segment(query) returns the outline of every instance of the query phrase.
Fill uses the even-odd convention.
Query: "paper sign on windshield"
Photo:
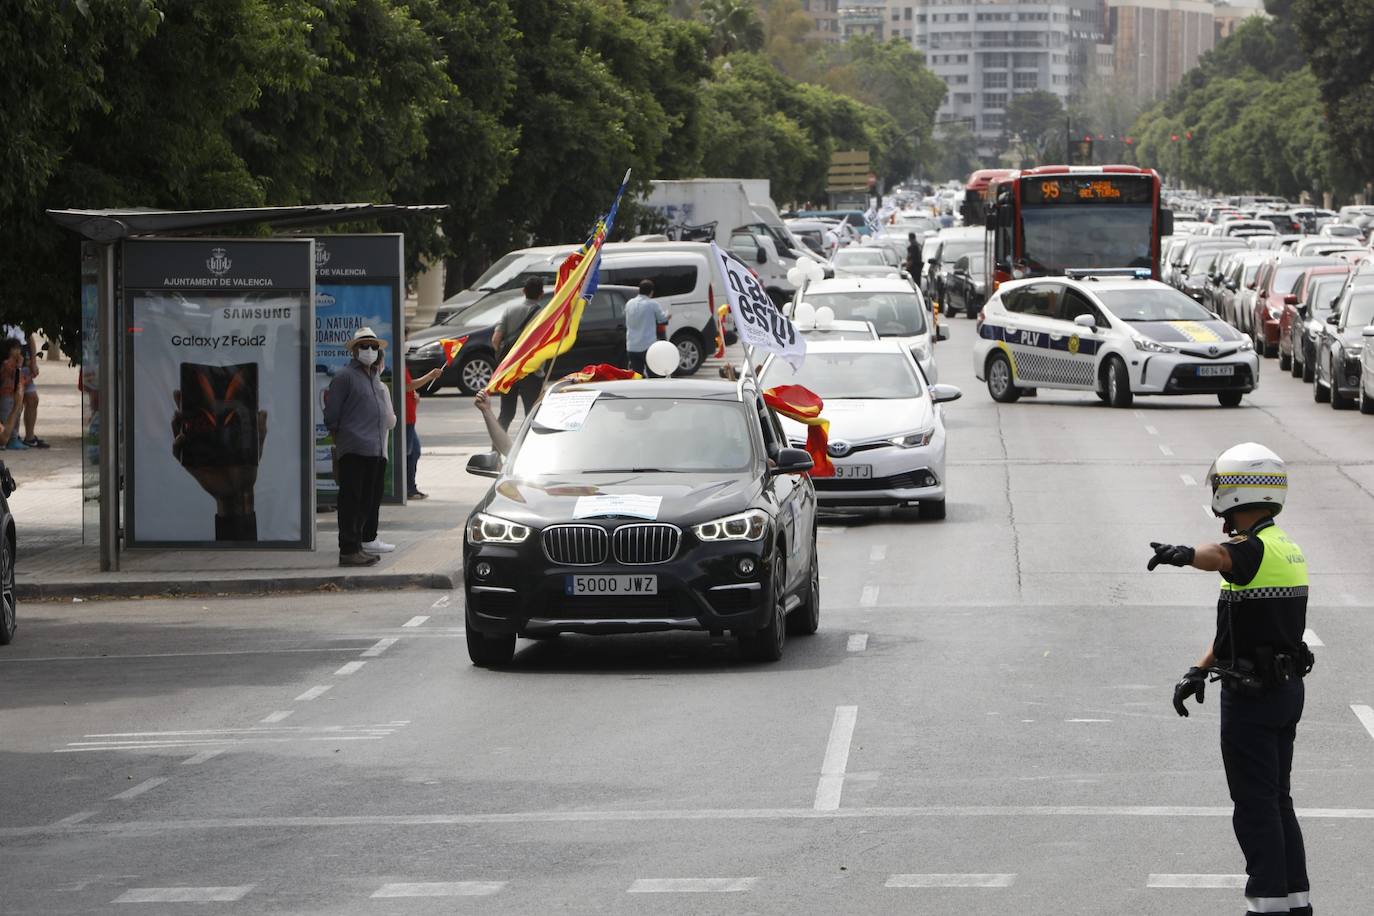
[[[806,342],[793,323],[774,306],[763,285],[752,269],[740,259],[712,242],[712,251],[725,282],[727,298],[741,342],[748,347],[777,355],[789,363],[794,370],[799,370],[806,355]]]
[[[599,394],[599,390],[578,390],[580,391],[554,392],[545,396],[533,420],[533,424],[536,428],[559,431],[575,431],[581,429],[593,405]]]
[[[573,517],[579,519],[603,516],[623,516],[643,519],[652,521],[657,519],[662,497],[626,494],[606,494],[579,497],[574,508]]]

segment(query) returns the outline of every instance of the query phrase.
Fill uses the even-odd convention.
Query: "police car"
[[[1107,405],[1129,407],[1135,395],[1215,394],[1223,406],[1234,407],[1258,385],[1259,360],[1249,340],[1183,293],[1136,270],[1068,271],[1065,276],[1004,282],[981,311],[973,354],[975,375],[986,383],[995,401],[1013,403],[1025,392],[1042,387],[1092,391]]]

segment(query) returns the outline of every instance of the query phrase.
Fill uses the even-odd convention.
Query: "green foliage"
[[[1046,90],[1036,90],[1031,92],[1015,95],[1007,107],[1005,126],[1013,148],[1022,159],[1032,165],[1045,165],[1046,152],[1051,139],[1062,135],[1064,124],[1064,108],[1058,96]]]
[[[1367,177],[1374,174],[1374,0],[1290,0],[1293,22],[1317,80],[1333,142],[1343,166]]]
[[[697,10],[697,15],[707,29],[710,36],[709,46],[711,55],[715,57],[740,51],[760,51],[765,41],[764,25],[752,0],[702,0]]]

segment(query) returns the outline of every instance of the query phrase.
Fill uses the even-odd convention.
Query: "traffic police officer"
[[[1296,728],[1304,706],[1303,677],[1311,670],[1312,656],[1302,639],[1306,625],[1308,580],[1304,553],[1274,522],[1287,496],[1287,475],[1282,460],[1265,446],[1247,442],[1222,452],[1208,472],[1213,512],[1224,519],[1228,542],[1194,547],[1154,543],[1148,570],[1162,564],[1220,572],[1222,579],[1215,638],[1196,666],[1189,669],[1175,688],[1173,702],[1179,716],[1189,716],[1183,700],[1193,695],[1202,704],[1207,677],[1221,681],[1221,750],[1230,793],[1234,803],[1233,828],[1246,860],[1248,914],[1312,914],[1302,834],[1291,797],[1290,778]]]

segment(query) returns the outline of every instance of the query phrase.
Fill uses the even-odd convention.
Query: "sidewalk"
[[[462,526],[472,505],[481,497],[490,481],[464,473],[468,457],[490,446],[470,399],[447,393],[421,401],[418,429],[424,445],[417,482],[430,498],[403,506],[382,506],[380,536],[397,547],[374,567],[339,568],[335,514],[318,512],[315,551],[191,551],[139,549],[122,551],[120,571],[102,573],[99,568],[98,513],[94,502],[89,505],[85,541],[82,526],[80,424],[81,402],[76,387],[77,369],[46,361],[39,376],[40,406],[36,433],[53,446],[46,450],[4,451],[1,456],[20,485],[9,501],[17,526],[17,591],[21,600],[209,594],[213,595],[339,589],[457,588],[461,583]]]

